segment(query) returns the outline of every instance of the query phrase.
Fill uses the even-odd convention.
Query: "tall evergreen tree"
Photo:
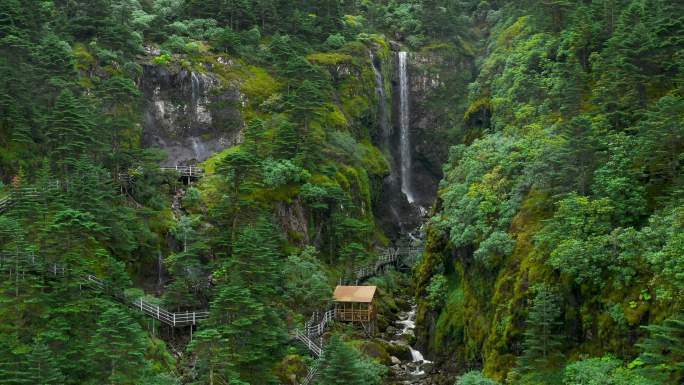
[[[318,381],[319,385],[376,385],[380,384],[384,373],[384,367],[369,361],[370,359],[364,356],[352,346],[344,342],[340,337],[335,335],[329,341],[325,349],[320,366]]]
[[[30,354],[28,354],[27,361],[28,372],[27,375],[32,384],[41,385],[58,385],[63,384],[65,379],[58,366],[53,354],[46,344],[39,341],[36,341]]]
[[[134,384],[141,375],[145,364],[144,358],[145,346],[145,336],[139,325],[127,314],[127,310],[114,306],[109,305],[101,315],[97,323],[97,328],[90,344],[96,371],[102,380],[110,383],[125,384]]]
[[[644,327],[649,333],[649,336],[641,343],[637,345],[641,348],[643,352],[638,359],[643,363],[644,371],[651,377],[656,378],[666,383],[681,383],[684,379],[684,316],[680,313],[673,317],[667,319],[660,324],[649,325]]]
[[[553,378],[548,376],[548,372],[553,370],[554,366],[559,364],[563,356],[560,350],[562,343],[562,338],[559,330],[561,311],[558,296],[549,287],[541,285],[535,289],[535,297],[532,303],[526,322],[523,345],[523,353],[518,359],[516,370],[517,374],[522,374],[524,378],[549,384],[553,383]]]
[[[56,164],[63,177],[67,176],[69,170],[72,169],[79,157],[91,149],[96,142],[93,137],[94,125],[90,112],[70,90],[65,90],[60,93],[48,122],[47,134],[51,157]]]

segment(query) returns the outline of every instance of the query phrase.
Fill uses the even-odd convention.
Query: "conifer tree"
[[[643,351],[639,358],[643,364],[644,370],[648,375],[661,380],[667,383],[681,383],[684,379],[684,317],[681,313],[659,324],[650,325],[643,327],[649,332],[649,336],[641,343],[637,345]]]
[[[39,385],[58,385],[64,383],[64,377],[60,370],[51,350],[44,343],[37,341],[34,345],[30,354],[28,354],[27,367],[28,371],[27,375],[32,384]]]
[[[66,176],[68,172],[73,166],[81,155],[86,153],[96,142],[93,137],[94,125],[91,114],[78,98],[68,89],[60,93],[52,113],[48,120],[47,137],[50,150],[50,156],[57,165],[62,176]]]
[[[114,306],[110,306],[101,314],[97,324],[97,329],[90,343],[93,354],[93,360],[99,374],[103,380],[115,383],[132,383],[131,378],[137,378],[141,373],[144,366],[145,336],[139,325],[128,315],[127,311]]]
[[[18,354],[12,351],[12,346],[16,345],[17,341],[13,340],[17,335],[2,335],[3,338],[0,341],[0,385],[32,385],[28,377],[25,359],[25,354]]]
[[[523,344],[523,353],[518,359],[517,373],[547,383],[548,377],[544,381],[545,373],[563,358],[560,349],[562,342],[559,329],[561,312],[558,296],[548,286],[542,285],[536,288],[535,296],[527,318]]]
[[[382,366],[371,362],[352,346],[346,343],[338,336],[333,336],[326,347],[322,360],[318,378],[319,385],[375,385],[381,382],[384,370]]]
[[[232,365],[243,379],[256,383],[262,383],[272,377],[270,370],[275,358],[282,352],[284,340],[286,334],[277,302],[277,293],[282,286],[281,257],[278,248],[278,237],[273,225],[261,217],[255,224],[242,230],[233,248],[233,255],[225,268],[221,272],[226,274],[226,283],[219,287],[216,297],[212,303],[212,320],[227,343]]]

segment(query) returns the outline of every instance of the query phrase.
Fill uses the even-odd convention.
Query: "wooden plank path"
[[[180,166],[161,166],[158,168],[161,172],[170,173],[177,173],[181,178],[198,179],[211,174],[205,172],[204,168],[193,166]],[[137,168],[125,171],[118,174],[119,180],[127,183],[133,181],[137,175],[145,173],[142,167],[137,167]]]
[[[197,179],[213,174],[207,173],[203,168],[195,166],[163,166],[158,168],[161,172],[172,173],[177,173],[180,178]],[[8,194],[0,199],[0,215],[8,210],[15,202],[20,195],[24,197],[38,196],[39,190],[35,187],[25,187],[11,190]],[[136,175],[142,174],[145,171],[140,167],[119,173],[118,178],[120,182],[129,183],[134,180]],[[44,189],[51,189],[60,187],[60,182],[56,180],[49,183]]]
[[[181,327],[194,325],[209,318],[209,312],[205,310],[180,312],[171,312],[141,297],[130,297],[122,290],[115,288],[107,281],[97,277],[93,274],[78,272],[55,263],[47,263],[33,253],[27,252],[0,254],[0,269],[10,270],[10,274],[22,274],[18,269],[19,259],[24,263],[19,270],[27,265],[29,269],[53,275],[53,276],[75,278],[83,286],[95,289],[105,294],[116,301],[121,303],[162,323],[171,327]]]

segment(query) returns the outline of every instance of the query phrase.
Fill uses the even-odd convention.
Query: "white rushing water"
[[[198,100],[200,89],[200,82],[198,77],[195,72],[191,72],[191,104],[192,112],[195,116],[197,113]]]
[[[401,169],[401,189],[410,203],[415,201],[412,190],[411,169],[411,148],[410,125],[409,96],[409,83],[407,67],[407,52],[402,51],[398,53],[399,71],[400,104],[399,113],[400,145],[400,151],[401,159],[400,163]]]
[[[403,328],[397,335],[414,335],[416,311],[416,305],[413,305],[408,313],[398,321],[395,323]],[[426,374],[422,368],[423,364],[430,363],[432,362],[425,359],[422,353],[410,345],[408,345],[412,358],[412,362],[416,364],[414,370],[410,372],[413,376],[418,376]]]

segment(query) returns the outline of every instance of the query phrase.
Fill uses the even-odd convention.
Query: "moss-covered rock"
[[[391,365],[391,360],[390,355],[382,344],[375,341],[363,341],[359,346],[359,350],[368,356],[376,360],[384,365]]]
[[[275,373],[282,384],[299,385],[304,378],[306,378],[308,371],[305,361],[301,356],[294,354],[286,356],[275,368]]]

